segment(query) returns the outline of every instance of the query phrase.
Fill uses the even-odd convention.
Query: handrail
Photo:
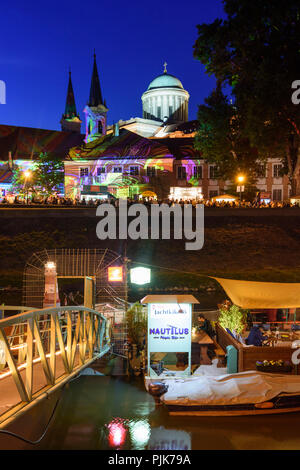
[[[8,310],[13,311],[17,310],[24,311],[36,310],[37,309],[33,307],[21,306],[14,306],[2,304],[1,306],[0,304],[0,310]]]
[[[5,318],[0,320],[0,328],[3,327],[9,326],[16,323],[16,319],[17,320],[23,321],[32,316],[34,317],[38,316],[42,314],[51,314],[57,312],[57,313],[61,312],[70,311],[85,311],[93,313],[101,317],[105,322],[106,319],[100,312],[90,308],[83,306],[79,306],[71,306],[53,307],[42,309],[32,309],[28,311],[27,310],[23,313],[18,314],[11,317]]]
[[[111,344],[106,336],[107,331],[106,326],[107,320],[99,311],[83,306],[64,306],[41,309],[34,309],[0,320],[0,402],[3,410],[7,405],[4,394],[1,394],[1,386],[2,380],[10,380],[12,388],[12,395],[16,396],[16,401],[11,409],[0,416],[0,427],[22,409],[41,397],[45,392],[50,393],[51,389],[68,381],[73,376],[88,365],[108,352]],[[18,396],[14,391],[17,386]],[[38,380],[33,380],[37,374]],[[37,390],[35,383],[39,383]]]

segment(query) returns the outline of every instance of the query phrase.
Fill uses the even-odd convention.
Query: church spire
[[[87,105],[84,110],[85,115],[86,127],[86,133],[85,142],[89,142],[94,140],[106,134],[107,119],[107,115],[108,109],[105,100],[103,101],[100,84],[96,60],[96,55],[94,51],[94,60],[93,69],[90,92],[89,101]]]
[[[61,124],[62,131],[76,132],[80,133],[81,129],[81,124],[82,122],[79,117],[77,113],[74,94],[71,76],[71,70],[69,70],[69,78],[65,108],[65,112],[62,116],[62,118],[60,122]]]
[[[100,84],[96,60],[96,55],[94,51],[94,61],[92,77],[91,84],[89,101],[88,106],[91,107],[96,107],[104,104],[103,102]]]
[[[71,119],[75,117],[78,117],[76,107],[74,93],[72,83],[71,74],[71,70],[69,70],[69,80],[67,94],[65,109],[64,118]]]

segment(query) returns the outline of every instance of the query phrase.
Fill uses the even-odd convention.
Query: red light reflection
[[[119,447],[123,445],[126,439],[127,430],[124,425],[121,419],[114,419],[113,421],[108,424],[109,433],[108,437],[109,445],[112,447]]]

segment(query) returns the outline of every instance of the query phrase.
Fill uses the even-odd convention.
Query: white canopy
[[[140,301],[142,304],[155,303],[175,303],[180,304],[184,303],[195,304],[199,304],[199,301],[192,295],[147,295]]]

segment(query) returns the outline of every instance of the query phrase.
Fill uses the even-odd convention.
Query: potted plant
[[[129,310],[127,310],[126,314],[126,318],[127,334],[129,346],[129,360],[131,368],[136,374],[140,373],[141,365],[142,360],[144,355],[143,353],[145,348],[145,339],[147,328],[147,315],[145,311],[143,306],[138,302],[134,303]]]
[[[247,311],[231,303],[231,302],[227,300],[220,304],[218,306],[220,314],[218,320],[218,322],[225,330],[228,329],[232,332],[236,332],[238,335],[242,332],[245,327],[246,322],[247,318]]]

